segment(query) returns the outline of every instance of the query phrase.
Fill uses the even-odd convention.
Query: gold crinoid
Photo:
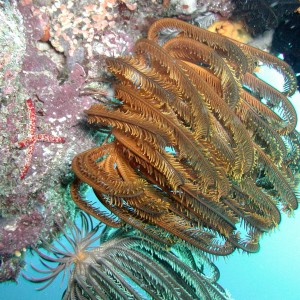
[[[295,189],[297,163],[299,159],[299,133],[295,130],[296,112],[287,97],[296,91],[296,81],[292,70],[286,63],[265,52],[175,19],[163,19],[154,23],[149,30],[147,39],[141,39],[136,43],[133,57],[107,57],[107,67],[119,80],[114,87],[116,102],[112,105],[96,104],[86,111],[89,123],[110,127],[114,138],[112,142],[81,153],[74,158],[72,166],[76,176],[72,189],[73,199],[81,208],[110,225],[117,227],[125,222],[161,240],[173,243],[179,238],[211,254],[226,255],[239,248],[252,253],[259,249],[259,237],[279,224],[282,211],[289,213],[298,207]],[[285,79],[284,90],[280,92],[255,76],[254,69],[259,62],[276,69]],[[113,215],[108,215],[81,198],[78,191],[82,181],[92,187],[99,200]]]

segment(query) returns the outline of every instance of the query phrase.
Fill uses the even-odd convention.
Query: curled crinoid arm
[[[104,211],[102,211],[97,207],[95,207],[93,203],[85,198],[85,197],[81,195],[80,190],[80,186],[81,182],[78,178],[73,181],[73,182],[71,186],[70,191],[72,197],[77,206],[85,212],[92,216],[98,220],[108,225],[116,228],[121,226],[122,225],[121,220],[117,217]]]

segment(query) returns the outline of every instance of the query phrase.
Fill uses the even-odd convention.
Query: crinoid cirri
[[[216,266],[202,253],[193,247],[180,244],[167,248],[127,225],[117,229],[105,227],[99,235],[100,225],[94,226],[91,217],[81,213],[81,226],[76,225],[65,218],[64,221],[69,229],[65,229],[62,223],[58,224],[67,243],[55,239],[57,246],[45,242],[44,247],[52,253],[48,255],[37,249],[36,250],[41,258],[41,262],[46,269],[42,270],[32,266],[35,271],[43,273],[45,277],[33,278],[23,275],[27,280],[36,283],[44,283],[38,290],[44,289],[53,282],[60,272],[69,273],[68,286],[62,298],[63,300],[71,299],[164,299],[230,299],[223,288],[217,284],[219,272]],[[53,262],[57,266],[52,266]]]

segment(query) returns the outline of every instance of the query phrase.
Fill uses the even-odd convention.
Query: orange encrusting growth
[[[214,22],[211,26],[208,27],[208,31],[220,34],[224,36],[238,41],[243,43],[247,43],[251,41],[251,37],[249,33],[248,34],[243,23],[239,21],[240,22],[236,22],[228,20],[222,20]]]

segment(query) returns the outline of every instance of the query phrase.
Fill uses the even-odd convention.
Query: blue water
[[[57,300],[61,299],[61,296],[66,287],[67,281],[65,280],[63,285],[61,281],[62,279],[62,274],[60,274],[54,283],[45,289],[46,290],[38,291],[34,290],[40,286],[32,283],[20,276],[17,283],[4,283],[0,284],[0,300],[37,300],[41,299],[46,300]],[[29,252],[26,256],[27,262],[37,266],[39,265],[38,257],[36,255],[32,256]],[[31,268],[28,264],[24,271],[28,276],[39,276]]]
[[[217,259],[216,264],[220,270],[221,276],[219,283],[225,288],[229,290],[234,299],[239,300],[300,300],[299,278],[300,272],[300,212],[297,211],[294,218],[283,217],[279,228],[272,233],[262,238],[260,243],[261,247],[259,253],[249,255],[244,253],[235,253],[227,259]]]

